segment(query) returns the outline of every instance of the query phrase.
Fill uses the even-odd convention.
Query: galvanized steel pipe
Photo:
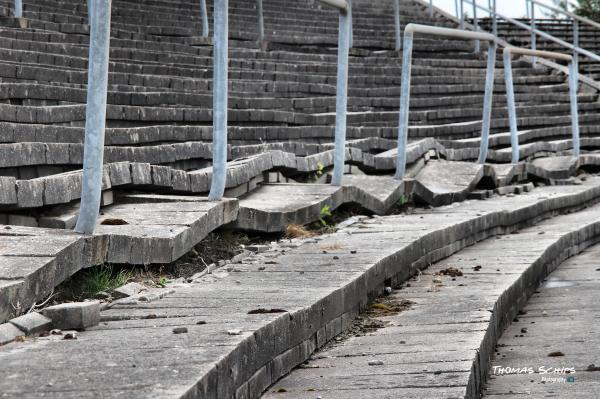
[[[488,54],[485,85],[482,128],[478,162],[483,164],[486,161],[488,152],[491,121],[491,115],[493,102],[494,77],[496,58],[496,52],[497,46],[495,41],[490,41],[488,45]]]
[[[332,185],[338,186],[342,185],[344,171],[346,144],[347,104],[347,88],[348,76],[350,28],[350,12],[340,10],[339,17],[338,56],[337,88],[336,91],[336,115],[335,138],[335,145],[334,168],[332,180]]]
[[[207,10],[206,1],[207,0],[200,0],[201,17],[202,23],[202,37],[208,38],[209,34],[208,12]]]
[[[511,55],[516,54],[546,58],[564,61],[569,63],[569,90],[572,130],[573,152],[576,157],[580,152],[580,147],[578,109],[577,95],[578,81],[578,72],[575,67],[574,58],[567,54],[555,52],[534,50],[514,47],[506,47],[503,52],[503,56],[507,101],[507,105],[509,116],[509,121],[511,136],[512,158],[511,162],[515,164],[519,162],[519,145],[517,120],[512,71]]]
[[[264,40],[264,21],[263,8],[263,4],[262,0],[257,0],[256,5],[257,3],[257,8],[258,36],[258,40],[261,44]]]
[[[89,54],[87,100],[84,151],[81,202],[80,211],[75,231],[85,234],[92,234],[95,230],[100,204],[102,188],[104,142],[106,115],[110,37],[111,7],[111,0],[96,0],[94,8],[90,39]]]
[[[408,24],[405,29],[403,49],[401,91],[399,121],[398,141],[395,179],[399,180],[403,179],[406,171],[406,163],[410,101],[410,91],[412,68],[412,55],[414,40],[414,34],[418,33],[470,40],[484,40],[490,43],[488,54],[488,69],[486,73],[486,89],[485,93],[480,154],[480,161],[484,162],[487,155],[487,146],[489,135],[493,90],[493,85],[495,62],[495,53],[496,45],[495,38],[492,34],[484,32],[476,32],[446,28],[413,24]]]
[[[22,12],[23,14],[22,7],[22,0],[15,0],[14,3],[14,8],[15,8],[14,12],[14,16],[17,18],[22,18]]]
[[[214,27],[213,72],[213,163],[213,171],[211,187],[209,195],[209,200],[214,201],[218,201],[222,199],[225,190],[227,165],[227,130],[228,90],[228,0],[215,0],[214,5]]]
[[[400,5],[399,0],[394,0],[393,7],[394,5],[394,10],[395,32],[395,51],[399,51],[401,47],[401,32],[400,9]]]
[[[88,25],[91,25],[93,20],[93,15],[94,1],[92,0],[87,0],[88,19]]]

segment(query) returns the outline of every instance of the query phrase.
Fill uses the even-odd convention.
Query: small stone
[[[66,330],[70,329],[81,330],[98,325],[100,321],[100,301],[91,301],[89,302],[67,303],[49,307],[42,311],[45,316],[51,319],[54,328]]]
[[[59,329],[54,329],[50,331],[50,335],[62,335],[62,331]]]
[[[181,334],[188,333],[188,328],[184,327],[177,327],[173,329],[173,333],[176,334]]]
[[[233,336],[237,335],[241,335],[241,330],[237,329],[233,329],[235,330],[229,330],[228,329],[227,334]]]
[[[368,365],[371,366],[380,366],[384,364],[383,361],[379,360],[372,360],[368,362]]]
[[[136,295],[142,292],[147,290],[147,287],[141,284],[134,282],[130,282],[120,287],[116,288],[111,291],[113,298],[119,299],[128,297]]]
[[[68,332],[70,333],[66,333],[63,338],[65,340],[76,340],[77,338],[77,333],[75,332]]]
[[[548,315],[546,311],[542,311],[542,315],[543,317],[547,317],[547,315]]]
[[[384,291],[386,295],[390,295],[392,292],[392,287],[391,287],[388,286],[384,288]]]
[[[202,320],[200,321],[199,321],[195,324],[198,325],[206,325],[207,323],[207,322]]]
[[[339,260],[339,257],[338,256],[334,256],[333,259],[335,260]]]

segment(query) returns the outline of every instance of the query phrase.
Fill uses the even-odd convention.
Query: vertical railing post
[[[481,137],[479,157],[478,162],[481,163],[485,163],[487,157],[489,145],[489,138],[491,123],[491,115],[493,103],[494,79],[496,56],[496,42],[489,42],[485,87]]]
[[[476,33],[479,29],[478,25],[477,10],[477,2],[476,0],[472,0],[473,10],[473,28]],[[476,53],[480,52],[480,42],[479,40],[475,40],[475,51]]]
[[[23,13],[22,8],[22,0],[15,0],[14,3],[14,8],[15,8],[14,12],[14,16],[17,18],[22,18]]]
[[[531,29],[532,27],[530,38],[531,36],[531,48],[532,50],[536,50],[537,45],[536,44],[536,35],[534,31],[536,29],[535,14],[535,3],[531,1],[530,2],[530,7],[531,7],[530,11],[531,25],[530,23]],[[532,59],[532,65],[535,67],[537,64],[537,57],[533,56]]]
[[[227,165],[227,122],[228,100],[228,0],[215,0],[214,5],[214,35],[213,68],[213,173],[211,187],[209,195],[209,200],[214,201],[218,201],[222,199],[225,190]]]
[[[85,234],[92,234],[95,228],[100,206],[102,187],[104,143],[106,114],[110,38],[111,0],[95,0],[89,47],[87,99],[82,183],[81,202],[80,211],[75,231]]]
[[[492,32],[496,37],[498,34],[497,16],[496,11],[497,13],[497,2],[496,0],[492,0],[492,5],[491,9],[492,13]]]
[[[519,161],[519,143],[517,125],[516,109],[512,73],[511,54],[508,48],[505,48],[503,52],[503,57],[505,81],[506,92],[509,121],[511,137],[512,156],[511,163],[516,165]]]
[[[399,0],[394,0],[394,9],[395,31],[395,51],[399,51],[401,47],[401,31],[400,10],[400,5]]]
[[[348,79],[350,27],[350,9],[347,10],[340,10],[339,15],[338,59],[337,83],[336,98],[336,111],[335,144],[334,167],[332,181],[332,185],[341,187],[343,179],[345,165],[346,137],[347,113],[347,93]]]
[[[460,15],[459,10],[458,0],[455,0],[454,2],[455,10],[455,14],[457,19],[460,19]]]
[[[409,115],[411,76],[413,40],[413,32],[406,32],[404,38],[402,62],[401,96],[400,101],[399,126],[397,154],[395,179],[399,180],[403,179],[406,171],[406,157]]]
[[[464,0],[460,0],[460,20],[459,27],[460,29],[464,29],[465,24],[464,11]]]
[[[262,0],[256,0],[257,11],[258,33],[258,40],[261,45],[264,41],[264,19],[263,8],[263,4]]]
[[[91,25],[93,20],[94,2],[94,0],[87,0],[88,19],[88,25]]]
[[[349,48],[353,48],[353,39],[354,39],[353,35],[354,31],[353,26],[353,15],[352,0],[347,0],[348,8],[348,12],[347,10],[349,22]]]
[[[526,15],[527,19],[531,19],[530,8],[529,0],[525,0],[526,10]]]
[[[578,112],[578,101],[577,97],[578,81],[578,70],[575,61],[574,57],[569,66],[569,93],[570,97],[571,119],[572,124],[573,146],[573,155],[578,157],[580,154],[580,138]]]
[[[433,0],[429,0],[429,7],[428,9],[429,13],[429,17],[432,18],[433,18]]]
[[[201,15],[202,25],[202,37],[207,38],[208,38],[209,34],[208,12],[207,9],[206,0],[200,0]]]
[[[572,24],[573,28],[573,46],[575,47],[579,47],[579,24],[578,20],[573,18]],[[579,71],[579,54],[578,52],[575,48],[572,53],[574,66],[577,71]]]

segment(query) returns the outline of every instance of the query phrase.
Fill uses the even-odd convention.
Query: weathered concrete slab
[[[239,214],[236,224],[237,228],[269,232],[281,232],[290,224],[306,224],[319,220],[322,208],[327,207],[331,210],[338,208],[344,201],[344,188],[329,185],[307,184],[264,184],[251,195],[246,198],[240,200]]]
[[[103,208],[93,237],[79,235],[69,230],[42,229],[13,226],[0,226],[0,311],[0,322],[27,311],[35,302],[42,301],[56,286],[81,269],[107,262],[136,264],[169,263],[179,258],[204,238],[213,230],[237,219],[237,200],[225,199],[219,202],[208,202],[205,198],[149,195],[127,195],[116,204]]]
[[[517,197],[496,197],[486,201],[466,203],[403,215],[372,219],[321,238],[285,243],[201,278],[198,283],[179,286],[153,302],[125,301],[103,312],[101,324],[80,334],[77,340],[67,341],[49,337],[5,345],[0,351],[0,372],[10,377],[0,380],[0,390],[7,396],[40,395],[70,397],[93,396],[106,380],[106,369],[111,371],[110,387],[102,392],[107,397],[126,395],[131,398],[154,396],[211,398],[255,397],[276,380],[309,357],[312,352],[340,332],[366,303],[369,296],[380,293],[389,281],[403,281],[419,268],[445,257],[479,240],[555,213],[581,207],[600,198],[598,179],[591,179],[580,186],[543,187]],[[570,247],[579,241],[591,238],[590,231],[598,228],[595,215],[583,217],[576,213],[568,216],[573,228],[564,232],[565,220],[556,223],[552,232],[544,235],[546,247],[564,233],[561,246]],[[439,323],[438,319],[463,324],[475,314],[483,320],[490,315],[487,309],[461,314],[448,313],[444,316],[412,318],[420,327]],[[64,367],[53,367],[67,363],[87,377],[75,379]],[[188,333],[173,334],[176,327],[187,327]],[[485,284],[485,278],[473,279],[478,284]],[[465,347],[456,342],[456,348],[464,351]],[[515,275],[498,273],[508,279]],[[458,359],[473,361],[461,354]],[[20,378],[25,369],[29,378]],[[264,309],[275,309],[272,314]],[[588,212],[597,212],[597,206]]]
[[[468,193],[474,189],[484,175],[484,168],[483,164],[461,162],[431,161],[415,176],[415,183],[414,194],[418,196],[423,200],[428,203],[435,206],[445,205],[466,199]]]

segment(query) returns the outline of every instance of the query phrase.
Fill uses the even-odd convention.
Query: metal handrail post
[[[486,76],[481,145],[479,160],[484,163],[487,154],[487,144],[489,140],[489,134],[491,115],[495,61],[496,39],[493,35],[487,33],[412,24],[408,24],[405,29],[402,62],[402,74],[398,139],[395,180],[402,180],[406,171],[406,154],[408,135],[410,100],[410,89],[412,69],[412,56],[414,41],[414,33],[420,32],[424,34],[458,38],[466,40],[484,40],[489,42],[488,59]]]
[[[401,31],[400,10],[400,5],[399,0],[394,0],[393,4],[394,8],[395,31],[395,51],[399,51],[401,47],[401,34],[400,29]]]
[[[399,125],[398,144],[396,168],[395,179],[399,180],[403,179],[406,171],[406,154],[409,118],[410,90],[410,85],[412,69],[411,67],[412,61],[412,53],[414,38],[412,31],[405,32],[403,46],[402,67],[400,108],[399,119]]]
[[[573,141],[573,155],[578,157],[580,154],[580,133],[579,129],[578,106],[577,92],[578,86],[578,70],[576,62],[576,58],[575,56],[569,66],[569,91],[570,97],[571,117]]]
[[[476,0],[473,0],[473,28],[476,33],[479,29],[478,25],[477,10]],[[475,52],[478,53],[480,52],[480,44],[479,40],[475,40]]]
[[[95,230],[101,200],[103,173],[103,163],[108,79],[110,38],[111,8],[111,0],[95,0],[89,47],[88,78],[85,134],[81,202],[79,216],[76,224],[75,231],[84,234],[92,234]]]
[[[429,0],[429,7],[428,9],[429,13],[429,17],[432,18],[433,18],[433,0]]]
[[[578,80],[578,71],[575,69],[574,58],[567,54],[545,51],[540,51],[525,49],[514,47],[506,47],[503,52],[503,61],[504,65],[507,105],[509,116],[510,131],[511,135],[512,157],[511,163],[516,164],[519,162],[519,145],[517,121],[512,72],[511,54],[515,53],[523,55],[551,58],[569,62],[569,90],[573,143],[573,152],[575,156],[579,156],[580,150],[579,126],[577,96]]]
[[[531,19],[530,10],[530,6],[529,4],[530,0],[525,0],[526,10],[526,15],[527,19]]]
[[[14,8],[15,8],[14,12],[14,16],[17,18],[22,18],[23,13],[22,0],[15,0],[14,3]]]
[[[532,27],[530,38],[531,36],[531,49],[535,51],[537,49],[535,29],[536,29],[535,16],[535,3],[531,2],[530,3],[531,8],[530,12],[531,24],[530,23],[531,29]],[[532,57],[532,63],[533,67],[536,67],[537,61],[536,57]]]
[[[88,25],[91,25],[93,20],[93,12],[94,4],[93,0],[87,0],[88,21]]]
[[[459,27],[460,29],[464,29],[465,24],[464,11],[464,0],[460,0],[460,20]]]
[[[455,9],[455,14],[457,19],[460,18],[459,9],[458,0],[456,0],[454,1]]]
[[[264,41],[264,19],[263,8],[263,4],[262,0],[258,0],[256,1],[257,7],[257,11],[258,33],[258,40],[261,45]]]
[[[492,14],[492,33],[496,36],[498,35],[498,31],[497,16],[496,12],[497,10],[497,2],[496,0],[492,0],[492,8],[491,6]]]
[[[576,18],[572,20],[573,32],[573,44],[575,47],[579,47],[579,22]],[[574,50],[573,53],[573,62],[575,67],[578,72],[579,70],[579,56],[578,52]]]
[[[214,5],[214,34],[213,67],[213,153],[213,173],[211,187],[209,195],[209,200],[214,201],[218,201],[222,199],[225,190],[227,165],[227,122],[228,100],[228,0],[215,0]]]
[[[336,113],[335,142],[334,169],[332,179],[332,185],[341,187],[343,179],[345,164],[346,138],[347,114],[347,95],[350,39],[350,20],[351,8],[347,10],[339,10],[338,57],[337,86],[336,93]]]
[[[206,0],[200,0],[201,15],[202,25],[202,37],[208,38],[209,34],[209,30],[208,15],[206,3]]]
[[[486,75],[484,99],[481,140],[480,143],[480,149],[478,161],[480,163],[485,163],[488,154],[491,117],[493,102],[494,81],[497,45],[495,41],[491,41],[488,45],[488,55],[486,71]]]
[[[349,29],[349,48],[353,48],[353,30],[354,32],[353,25],[353,17],[352,0],[347,0],[348,4],[348,9]]]
[[[511,137],[511,147],[512,151],[511,164],[517,164],[519,160],[519,149],[518,132],[516,116],[516,109],[514,91],[512,68],[511,55],[510,51],[508,51],[506,47],[503,52],[504,74],[505,80],[507,104]]]

